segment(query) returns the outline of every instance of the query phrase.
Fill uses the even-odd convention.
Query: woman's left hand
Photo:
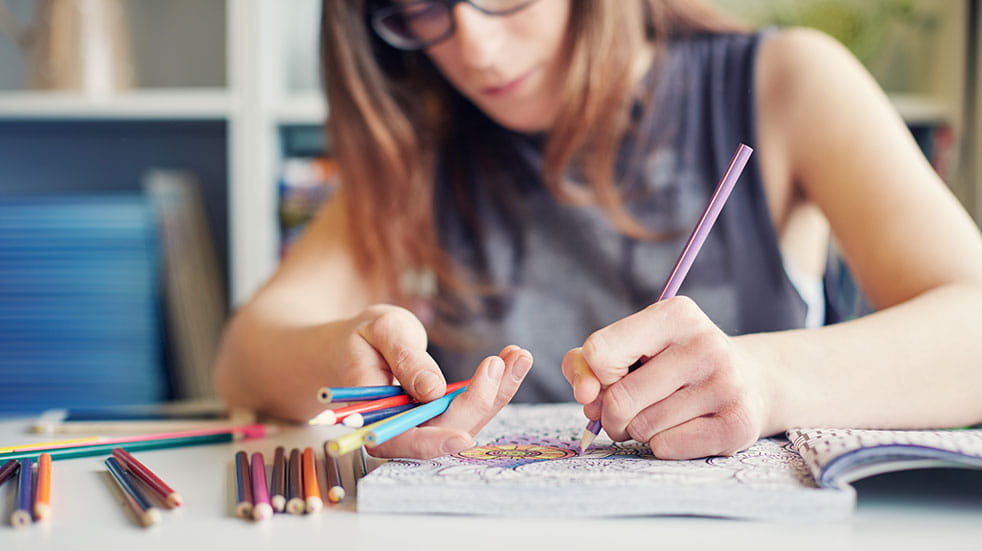
[[[581,347],[569,351],[563,361],[562,369],[587,417],[601,420],[604,429],[613,441],[634,440],[648,444],[656,457],[664,459],[685,459],[718,455],[731,455],[748,447],[761,436],[768,412],[768,394],[761,364],[740,349],[738,341],[724,334],[688,297],[674,297],[659,302],[593,333]],[[632,372],[628,368],[641,358],[644,362]]]

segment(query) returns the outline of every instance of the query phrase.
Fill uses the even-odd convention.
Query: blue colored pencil
[[[359,428],[374,423],[416,407],[418,403],[411,403],[377,410],[360,413],[355,413],[345,417],[341,424],[353,428]]]
[[[341,387],[322,387],[318,393],[318,400],[323,403],[360,401],[372,400],[405,394],[404,390],[401,386],[391,385],[385,385],[383,386]]]
[[[466,386],[440,398],[396,415],[385,421],[365,435],[363,443],[367,446],[376,446],[388,440],[441,414],[446,411],[455,397],[466,390]]]
[[[160,520],[159,511],[146,497],[138,487],[135,477],[125,469],[116,457],[110,457],[105,460],[107,468],[118,485],[143,526],[151,526]]]
[[[18,490],[17,506],[10,518],[11,524],[16,528],[22,527],[32,522],[32,502],[33,490],[32,486],[33,476],[33,460],[29,458],[23,458],[20,463],[20,470]]]

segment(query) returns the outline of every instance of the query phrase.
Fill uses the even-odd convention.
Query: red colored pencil
[[[362,413],[415,402],[410,396],[406,394],[359,403],[335,409],[329,409],[319,414],[308,422],[309,424],[320,425],[332,425],[341,422],[348,416],[355,413]],[[469,380],[447,384],[446,395],[469,384]]]
[[[133,475],[144,483],[171,507],[179,507],[183,501],[182,497],[148,468],[129,453],[123,449],[117,447],[112,450],[112,455],[116,457]]]

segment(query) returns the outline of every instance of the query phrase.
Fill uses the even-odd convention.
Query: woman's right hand
[[[424,403],[445,395],[446,382],[439,367],[427,351],[427,337],[422,323],[409,310],[389,305],[373,305],[351,319],[329,324],[333,337],[328,368],[333,372],[324,377],[334,386],[361,386],[399,384],[413,397]],[[474,436],[514,395],[531,366],[533,359],[531,353],[513,344],[504,348],[498,355],[485,358],[478,367],[466,391],[457,397],[445,413],[369,451],[375,456],[429,458],[456,452],[472,446]]]

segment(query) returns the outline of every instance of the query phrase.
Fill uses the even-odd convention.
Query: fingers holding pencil
[[[466,391],[454,400],[443,414],[420,426],[412,428],[391,440],[370,449],[372,455],[383,457],[409,457],[430,458],[457,452],[473,445],[473,436],[505,405],[511,400],[532,365],[532,354],[516,346],[509,346],[502,350],[501,355],[488,357],[479,365]]]

